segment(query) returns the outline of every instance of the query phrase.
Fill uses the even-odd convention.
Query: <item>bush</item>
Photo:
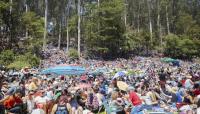
[[[75,49],[69,49],[68,53],[68,57],[72,59],[78,59],[79,58],[78,53],[79,52]]]
[[[9,65],[8,64],[8,68],[13,68],[17,70],[19,70],[25,67],[31,67],[31,65],[26,61],[15,61]]]
[[[36,67],[39,65],[40,61],[40,59],[32,54],[28,52],[28,53],[23,54],[25,55],[20,55],[16,57],[16,61],[25,61],[31,65],[33,68],[33,66]]]
[[[12,63],[8,65],[8,68],[13,68],[17,70],[19,70],[23,68],[24,67],[37,67],[39,64],[40,59],[32,54],[30,53],[25,53],[24,55],[20,55],[16,57],[16,59]]]
[[[189,37],[184,35],[182,36],[172,35],[168,35],[167,37],[166,35],[166,39],[165,54],[168,56],[177,58],[186,59],[191,59],[196,56],[198,55],[198,48],[199,50],[198,46],[195,41],[190,38]]]
[[[14,61],[15,57],[15,55],[13,51],[11,50],[4,50],[6,51],[2,51],[0,54],[0,64],[7,66],[8,65]]]

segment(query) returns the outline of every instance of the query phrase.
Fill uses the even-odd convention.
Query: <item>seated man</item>
[[[5,108],[9,111],[7,112],[16,113],[21,113],[22,111],[22,106],[23,102],[21,97],[22,95],[20,90],[15,90],[17,91],[13,94],[15,95],[11,95],[8,97],[9,98],[5,100],[4,103]]]

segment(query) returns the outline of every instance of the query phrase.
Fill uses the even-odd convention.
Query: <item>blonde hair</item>
[[[113,92],[111,96],[112,100],[116,100],[118,97],[118,92]]]

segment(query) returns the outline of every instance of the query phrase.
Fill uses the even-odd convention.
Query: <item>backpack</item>
[[[68,110],[66,105],[57,105],[57,109],[55,114],[68,114]]]

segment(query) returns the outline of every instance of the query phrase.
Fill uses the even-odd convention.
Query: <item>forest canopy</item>
[[[20,0],[16,1],[12,0],[0,0],[0,48],[1,56],[10,57],[7,61],[0,60],[0,64],[4,64],[8,65],[15,60],[20,61],[15,58],[11,57],[13,55],[34,55],[36,62],[34,63],[23,63],[26,64],[37,64],[40,57],[41,51],[45,49],[48,44],[51,44],[58,48],[67,50],[72,49],[75,54],[74,49],[78,50],[78,55],[83,55],[92,58],[97,57],[106,58],[129,57],[136,55],[148,56],[154,54],[162,54],[170,57],[184,59],[192,59],[200,56],[200,0]]]

